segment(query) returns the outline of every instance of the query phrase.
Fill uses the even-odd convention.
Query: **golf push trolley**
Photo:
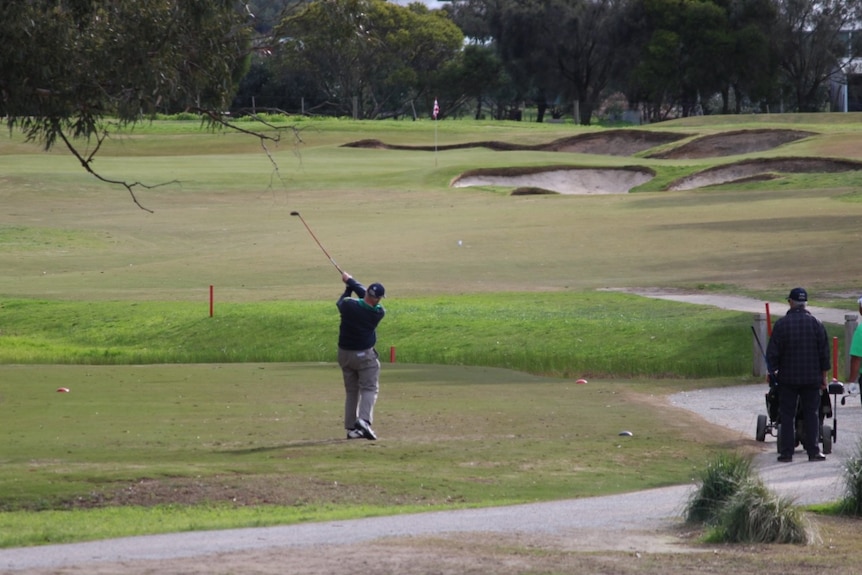
[[[819,413],[819,426],[817,443],[822,444],[822,453],[831,454],[833,443],[837,442],[837,414],[832,405],[837,405],[837,396],[844,394],[844,383],[833,379],[826,389],[821,391],[821,397]],[[759,414],[757,418],[757,424],[755,437],[757,441],[764,442],[767,434],[777,438],[780,436],[781,423],[780,419],[778,391],[775,385],[771,383],[768,391],[765,395],[767,414]],[[801,406],[801,402],[797,400],[795,427],[795,445],[799,446],[805,436],[809,431],[804,428]],[[832,425],[824,424],[824,419],[832,419]]]
[[[834,377],[825,390],[821,390],[818,417],[817,443],[822,445],[822,453],[831,454],[833,443],[837,442],[837,410],[832,408],[837,405],[837,396],[845,394],[845,385]],[[755,437],[757,441],[764,442],[767,434],[779,438],[781,426],[777,385],[767,360],[766,365],[769,375],[769,390],[765,395],[767,414],[759,414],[757,418]],[[795,447],[799,446],[810,431],[805,429],[801,401],[797,400],[795,415]],[[763,357],[766,362],[766,355],[756,331],[752,325],[752,333]],[[837,337],[833,342],[833,365],[837,367]],[[825,419],[832,419],[832,426],[824,424]],[[780,442],[777,442],[777,449],[780,454]],[[846,398],[842,397],[841,403],[844,404]]]

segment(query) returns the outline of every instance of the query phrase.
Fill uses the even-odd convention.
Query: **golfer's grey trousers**
[[[359,351],[338,348],[338,362],[342,370],[345,389],[344,423],[345,429],[349,430],[353,428],[357,419],[362,419],[371,424],[373,420],[373,410],[378,396],[380,364],[377,351],[373,348]]]

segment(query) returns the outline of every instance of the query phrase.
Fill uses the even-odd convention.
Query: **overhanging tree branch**
[[[56,133],[64,143],[69,151],[76,157],[85,170],[99,180],[106,183],[124,186],[131,197],[133,202],[141,209],[150,213],[155,213],[140,203],[134,191],[134,187],[140,187],[146,189],[152,189],[172,184],[179,183],[178,180],[152,185],[148,185],[141,182],[134,182],[130,183],[122,180],[115,180],[104,176],[95,171],[92,166],[95,156],[104,141],[108,136],[107,132],[103,131],[96,134],[97,145],[85,158],[77,149],[62,129],[58,129]]]

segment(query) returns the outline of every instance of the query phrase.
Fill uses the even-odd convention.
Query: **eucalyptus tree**
[[[247,0],[248,11],[253,15],[254,19],[253,25],[256,33],[267,35],[277,23],[297,5],[302,3],[304,0]]]
[[[728,18],[728,24],[732,34],[732,42],[731,51],[727,58],[727,83],[721,88],[722,104],[721,113],[730,113],[730,94],[733,94],[734,112],[738,113],[742,112],[743,101],[747,101],[756,109],[760,109],[774,101],[777,91],[779,54],[772,39],[776,33],[777,21],[777,10],[772,0],[732,0],[724,5]]]
[[[558,5],[560,18],[552,17],[562,34],[567,27],[570,31],[567,42],[559,44],[556,55],[561,74],[575,90],[574,95],[579,106],[580,124],[589,124],[592,115],[598,107],[609,85],[629,64],[618,47],[625,41],[627,32],[624,25],[623,0],[588,0],[576,3],[565,2]]]
[[[251,18],[245,4],[231,0],[30,0],[26,2],[1,2],[0,12],[0,111],[10,130],[19,130],[49,150],[59,141],[75,155],[87,171],[108,182],[92,169],[92,160],[108,133],[112,122],[133,123],[159,111],[194,109],[217,121],[221,111],[227,109],[236,86],[246,68],[251,48]],[[132,188],[140,183],[112,182],[124,185],[137,203]],[[85,155],[79,149],[92,139],[96,142]]]
[[[278,30],[281,43],[276,57],[281,58],[285,68],[312,80],[318,93],[330,103],[336,112],[362,118],[375,118],[400,110],[416,98],[427,98],[435,72],[458,53],[463,43],[463,33],[441,11],[432,11],[420,3],[404,7],[381,0],[315,0],[300,12],[282,21]]]
[[[538,120],[542,121],[546,105],[569,109],[571,105],[580,124],[588,124],[621,60],[618,56],[617,47],[622,38],[620,0],[453,0],[451,9],[455,20],[464,27],[466,33],[485,33],[492,41],[513,81],[523,94],[533,96],[539,108]],[[486,29],[479,25],[480,16],[484,16]]]
[[[537,107],[537,122],[543,122],[548,107],[556,102],[557,95],[561,93],[561,80],[549,50],[548,42],[553,41],[548,36],[545,20],[544,0],[470,0],[473,4],[474,10],[481,7],[487,15],[488,31],[494,45],[520,96],[529,98],[535,102]]]
[[[670,113],[686,115],[711,112],[707,103],[715,93],[721,97],[721,112],[730,112],[731,93],[735,101],[736,111],[740,111],[742,102],[767,100],[774,92],[777,75],[777,60],[771,38],[776,23],[770,0],[631,0],[627,5],[625,18],[629,40],[624,44],[633,65],[623,84],[630,101],[644,103],[652,120],[660,120]]]
[[[656,121],[664,119],[667,113],[680,105],[682,100],[691,96],[686,85],[687,51],[683,41],[683,32],[685,21],[684,11],[687,3],[674,0],[634,0],[627,5],[627,23],[636,31],[629,36],[635,43],[633,49],[630,43],[628,52],[633,64],[628,77],[626,92],[630,102],[644,104],[649,120]]]

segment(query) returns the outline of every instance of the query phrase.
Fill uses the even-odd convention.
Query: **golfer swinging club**
[[[347,432],[347,439],[360,439],[376,440],[377,436],[371,428],[374,407],[378,395],[380,364],[377,353],[374,347],[376,342],[376,328],[385,315],[385,309],[379,304],[385,293],[384,286],[379,283],[372,283],[367,289],[346,272],[342,272],[342,279],[346,286],[345,290],[336,303],[341,317],[338,344],[338,362],[342,370],[345,389],[345,398],[344,425]],[[352,293],[356,293],[359,299],[350,298]]]

